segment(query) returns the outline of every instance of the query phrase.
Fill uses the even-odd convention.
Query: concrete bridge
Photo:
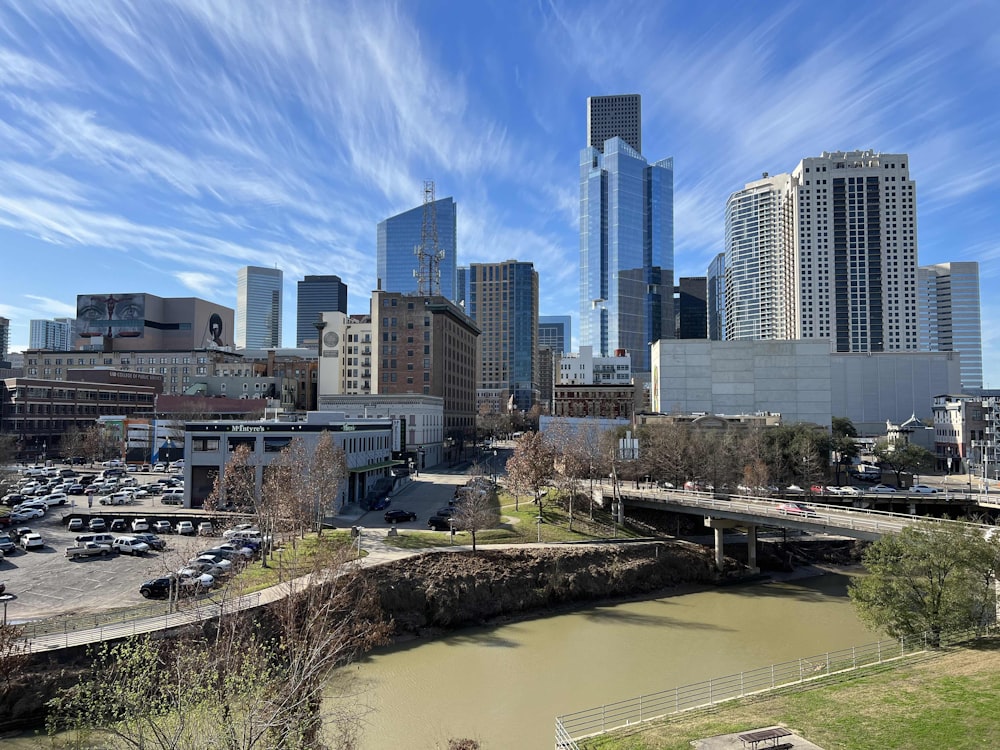
[[[748,567],[756,571],[756,528],[762,525],[849,537],[862,540],[875,541],[887,533],[897,533],[907,526],[922,522],[971,525],[967,522],[859,508],[829,505],[806,501],[740,496],[720,496],[707,492],[668,490],[656,488],[632,488],[619,484],[603,483],[594,487],[595,501],[614,512],[620,524],[624,519],[624,507],[638,507],[703,516],[706,526],[714,530],[716,564],[721,570],[723,562],[723,533],[739,525],[747,529]],[[993,527],[973,523],[985,533]]]

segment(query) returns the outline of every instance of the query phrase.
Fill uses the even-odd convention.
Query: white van
[[[161,503],[168,505],[183,505],[184,499],[184,488],[168,488],[162,494]]]

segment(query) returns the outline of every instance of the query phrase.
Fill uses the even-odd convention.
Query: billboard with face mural
[[[84,338],[102,337],[119,338],[142,338],[144,334],[146,307],[145,294],[128,293],[122,294],[77,295],[77,335]]]

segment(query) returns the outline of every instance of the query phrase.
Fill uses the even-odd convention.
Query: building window
[[[192,449],[197,452],[216,451],[220,448],[220,438],[214,438],[196,437],[192,439]]]

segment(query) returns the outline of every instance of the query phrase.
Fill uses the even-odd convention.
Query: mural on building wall
[[[142,338],[144,333],[146,300],[144,294],[127,294],[91,295],[77,295],[77,327],[78,335],[84,338],[101,337],[124,338]]]

